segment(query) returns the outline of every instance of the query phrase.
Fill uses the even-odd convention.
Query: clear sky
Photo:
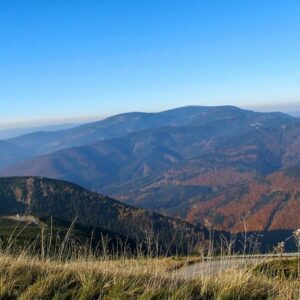
[[[129,111],[156,111],[189,104],[208,105],[232,104],[244,107],[271,107],[289,110],[300,104],[300,0],[280,0],[121,0],[0,0],[0,123],[30,120],[83,118],[108,115]]]

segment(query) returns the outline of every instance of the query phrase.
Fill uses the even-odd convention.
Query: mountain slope
[[[31,156],[29,152],[29,151],[20,147],[14,145],[8,142],[2,141],[0,141],[0,169],[8,166],[12,164],[15,164],[22,161],[30,158]]]
[[[182,247],[186,247],[187,243],[192,240],[196,241],[204,238],[204,231],[197,228],[186,222],[177,219],[166,217],[156,213],[147,211],[130,206],[99,194],[90,192],[76,185],[65,182],[43,178],[29,177],[14,177],[12,178],[0,178],[0,193],[1,215],[21,213],[29,212],[34,215],[40,217],[54,217],[58,219],[70,222],[76,219],[77,223],[84,226],[101,228],[141,242],[146,240],[148,234],[158,240],[162,248],[166,249],[171,246],[181,247],[177,243],[181,242]]]
[[[289,113],[291,116],[299,118],[300,116],[300,111],[296,111],[294,112],[289,112]]]
[[[232,186],[221,192],[216,194],[212,197],[205,200],[199,201],[190,209],[186,219],[192,222],[201,219],[215,225],[216,228],[234,231],[243,231],[246,225],[248,230],[253,231],[295,230],[300,227],[300,221],[299,217],[300,209],[300,167],[293,167],[282,171],[276,172],[260,180],[256,180],[240,186]]]

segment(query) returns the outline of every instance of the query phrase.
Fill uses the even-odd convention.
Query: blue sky
[[[300,1],[277,0],[115,0],[0,0],[0,124],[34,120],[67,120],[109,115],[129,111],[156,111],[189,104],[208,105],[231,104],[246,107],[287,110],[300,108]]]

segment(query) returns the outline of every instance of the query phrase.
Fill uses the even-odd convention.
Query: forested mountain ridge
[[[179,247],[178,240],[181,240],[181,247],[192,240],[203,240],[205,236],[205,229],[193,226],[186,222],[174,218],[166,217],[157,213],[133,207],[107,197],[87,190],[71,183],[44,178],[30,177],[12,177],[8,178],[0,178],[0,196],[1,216],[20,214],[28,214],[43,218],[50,217],[69,222],[74,222],[83,226],[99,228],[124,236],[142,243],[149,235],[157,240],[162,248]]]

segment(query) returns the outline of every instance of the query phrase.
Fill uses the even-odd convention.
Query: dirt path
[[[178,276],[188,278],[200,277],[208,275],[215,275],[219,273],[221,273],[227,270],[232,269],[238,268],[246,265],[247,264],[247,260],[241,259],[234,259],[236,260],[232,260],[210,261],[204,261],[200,263],[197,263],[193,265],[181,268],[181,269],[175,272]]]
[[[228,270],[232,269],[236,269],[244,267],[253,265],[260,262],[271,259],[278,259],[278,256],[270,255],[261,255],[257,256],[237,257],[228,258],[224,258],[220,260],[211,259],[188,266],[182,268],[178,270],[174,271],[173,275],[186,278],[193,278],[205,276],[210,275],[216,275]],[[294,253],[286,254],[285,253],[284,257],[295,257],[298,255]]]
[[[10,216],[4,216],[0,218],[14,221],[19,222],[23,222],[29,224],[33,224],[38,225],[38,222],[35,217],[31,216],[23,215],[17,216],[19,215],[14,215]]]

